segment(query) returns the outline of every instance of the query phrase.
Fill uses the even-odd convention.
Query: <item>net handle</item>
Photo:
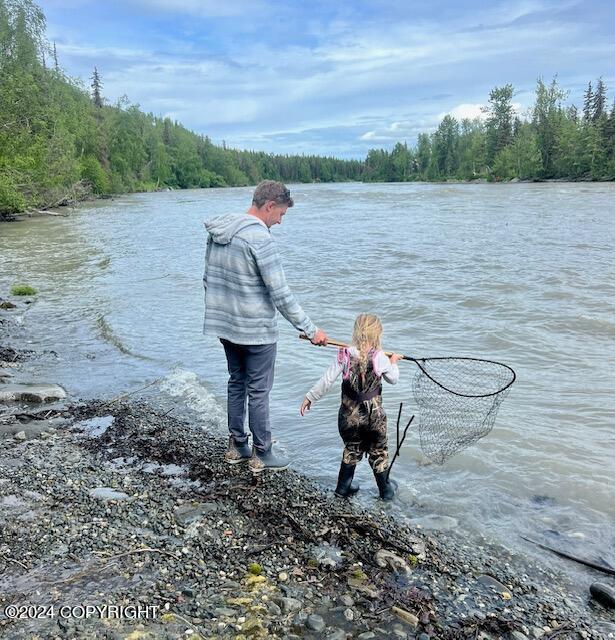
[[[328,339],[327,345],[318,345],[321,346],[328,346],[348,348],[352,345],[346,343],[330,339]],[[414,362],[418,362],[416,359],[402,354],[397,355],[402,355],[402,359]],[[304,334],[300,334],[298,338],[305,340],[309,340],[308,336]],[[392,351],[384,351],[384,354],[389,357],[396,353]]]
[[[441,388],[446,391],[456,396],[468,398],[481,398],[495,396],[501,393],[510,387],[516,379],[516,373],[512,368],[504,364],[489,360],[483,360],[475,358],[464,358],[462,359],[478,362],[495,364],[505,368],[511,373],[511,378],[505,386],[495,391],[488,394],[463,394],[450,389],[437,380],[425,369],[424,364],[428,359],[423,358],[419,359],[400,354],[403,360],[414,362],[428,378]],[[349,348],[352,345],[335,340],[329,339],[326,346],[341,347]],[[429,358],[429,360],[450,360],[450,357],[439,357],[437,358]],[[310,340],[305,334],[300,334],[299,339]],[[390,357],[395,352],[385,351],[385,355]]]

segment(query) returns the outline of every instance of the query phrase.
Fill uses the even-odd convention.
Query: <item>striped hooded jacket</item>
[[[295,299],[286,281],[279,254],[274,241],[267,226],[255,216],[248,214],[239,215],[228,214],[205,221],[208,237],[206,250],[204,278],[205,298],[204,332],[213,334],[236,344],[253,345],[275,343],[278,338],[276,308],[298,331],[306,333],[311,339],[316,331],[316,327]]]

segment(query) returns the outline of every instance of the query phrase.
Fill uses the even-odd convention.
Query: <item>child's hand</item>
[[[391,364],[395,364],[400,360],[404,358],[404,355],[394,353],[390,356],[389,357]]]
[[[311,407],[311,401],[306,397],[305,397],[302,403],[300,408],[300,412],[301,416],[304,416],[306,411],[309,411]]]

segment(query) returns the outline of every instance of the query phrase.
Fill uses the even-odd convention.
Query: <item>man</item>
[[[224,460],[232,464],[248,461],[252,473],[258,473],[266,469],[281,470],[288,467],[288,462],[272,452],[269,413],[269,394],[273,384],[278,331],[276,309],[299,331],[305,333],[314,344],[327,344],[327,334],[316,327],[295,299],[287,283],[277,249],[269,230],[274,224],[280,224],[288,208],[294,204],[289,191],[281,182],[262,181],[255,189],[251,206],[245,215],[226,215],[214,218],[205,223],[208,234],[204,273],[205,303],[204,332],[214,332],[224,346],[228,367],[228,408],[229,446]],[[251,449],[244,428],[247,399],[248,417],[253,444]]]

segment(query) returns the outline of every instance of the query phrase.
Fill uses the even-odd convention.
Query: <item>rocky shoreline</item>
[[[266,476],[256,483],[245,465],[229,466],[222,461],[226,443],[203,425],[196,425],[129,397],[68,404],[47,389],[47,404],[32,404],[36,394],[4,401],[0,406],[0,638],[232,638],[413,639],[594,639],[615,637],[614,613],[566,588],[566,577],[549,567],[492,545],[467,539],[460,532],[427,532],[392,519],[383,502],[368,510],[339,498],[294,470]],[[1,348],[0,389],[24,378],[31,353],[23,353],[13,344]],[[10,336],[10,320],[4,320],[0,332]]]

